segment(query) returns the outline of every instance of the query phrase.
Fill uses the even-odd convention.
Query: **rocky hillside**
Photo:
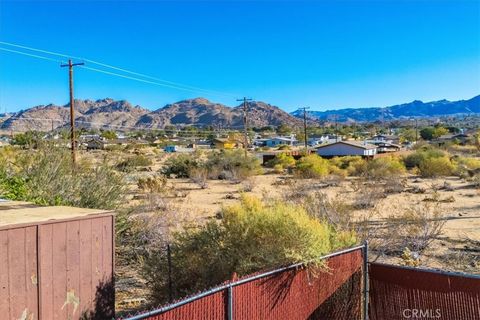
[[[221,127],[238,128],[243,126],[243,106],[241,105],[233,108],[201,98],[185,100],[167,105],[155,111],[150,111],[139,106],[132,106],[128,101],[117,101],[108,98],[99,100],[75,100],[77,127],[96,128],[126,129],[137,128],[162,128],[168,125],[194,125],[203,126],[212,125]],[[49,104],[51,105],[41,105],[12,114],[7,120],[0,124],[0,129],[4,130],[23,131],[32,130],[47,131],[68,125],[69,121],[69,104],[60,106]],[[250,102],[248,107],[249,119],[249,126],[261,127],[270,125],[275,126],[282,124],[297,125],[302,124],[300,120],[276,107],[262,102]]]
[[[318,120],[331,120],[335,117],[341,122],[350,121],[374,121],[383,119],[388,120],[415,117],[423,117],[421,118],[461,115],[480,114],[480,95],[471,99],[455,101],[442,100],[429,102],[415,101],[408,103],[391,106],[383,108],[351,108],[335,110],[319,111],[310,111],[309,116]],[[291,114],[298,117],[303,117],[303,110],[297,110]]]

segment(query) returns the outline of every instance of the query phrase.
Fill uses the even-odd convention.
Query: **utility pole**
[[[334,117],[335,133],[335,141],[338,142],[338,116],[339,115],[335,114],[332,116]]]
[[[243,115],[244,135],[244,146],[245,158],[247,158],[248,140],[248,118],[247,120],[248,114],[247,105],[247,101],[252,101],[252,99],[244,97],[243,99],[237,99],[237,101],[243,101]]]
[[[417,145],[418,141],[418,120],[419,119],[415,118],[415,142]]]
[[[61,67],[69,67],[69,80],[70,102],[70,122],[71,130],[70,134],[71,140],[71,146],[72,160],[74,166],[76,162],[76,157],[75,134],[74,111],[74,104],[73,81],[73,67],[75,66],[84,65],[84,63],[72,63],[72,59],[68,59],[68,64],[62,64]]]
[[[306,110],[310,108],[308,107],[303,107],[299,109],[303,109],[304,127],[304,144],[306,152],[307,153],[308,149],[308,145],[307,128],[307,118],[306,116],[307,112]]]

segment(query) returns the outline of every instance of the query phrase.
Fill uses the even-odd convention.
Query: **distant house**
[[[79,140],[83,142],[88,141],[95,139],[101,139],[101,138],[99,134],[83,134],[79,136]]]
[[[164,151],[168,153],[177,152],[178,149],[176,145],[169,145],[165,147],[164,150]]]
[[[108,140],[99,138],[95,138],[95,139],[88,140],[86,143],[87,150],[102,150],[106,149],[111,146],[126,146],[129,142],[125,139],[116,139]]]
[[[376,155],[377,151],[377,147],[368,143],[351,141],[339,141],[337,142],[321,145],[316,148],[316,152],[319,156],[323,157],[328,158],[339,156],[353,156],[372,157]]]
[[[286,145],[293,146],[297,141],[293,136],[291,137],[281,137],[280,136],[276,137],[270,138],[265,141],[265,146],[270,147],[277,147],[282,145]]]
[[[400,140],[399,136],[393,135],[386,135],[380,134],[373,136],[370,140],[369,138],[368,142],[373,144],[385,142],[389,143],[398,144],[399,144]]]
[[[381,142],[375,144],[377,148],[377,153],[384,153],[395,152],[400,151],[401,147],[400,145],[387,142]]]
[[[312,147],[327,143],[331,143],[336,142],[342,140],[342,137],[334,135],[323,135],[319,137],[314,137],[308,138],[308,145]]]
[[[212,143],[212,147],[216,148],[217,149],[233,149],[237,148],[242,144],[238,141],[233,139],[226,138],[215,138]]]

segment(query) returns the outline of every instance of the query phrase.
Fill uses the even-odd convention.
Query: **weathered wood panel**
[[[40,286],[42,290],[40,307],[42,314],[42,319],[70,319],[75,320],[84,317],[93,317],[99,314],[104,314],[104,310],[96,310],[100,307],[113,311],[109,305],[113,306],[113,291],[111,286],[113,273],[113,216],[106,216],[97,218],[63,222],[39,226],[39,241],[40,253],[39,257],[40,273]]]
[[[20,319],[24,318],[33,319],[38,319],[37,258],[37,242],[36,244],[37,233],[36,226],[19,228],[0,231],[0,314],[2,318],[11,319]]]
[[[108,319],[113,316],[114,295],[113,286],[113,234],[113,216],[101,216],[33,225],[0,230],[0,319],[59,320],[69,319],[74,320],[87,318]]]

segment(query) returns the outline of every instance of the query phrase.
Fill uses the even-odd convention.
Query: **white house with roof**
[[[293,136],[289,137],[284,137],[279,136],[271,138],[265,140],[265,146],[270,147],[275,147],[283,145],[287,145],[292,146],[298,141]]]
[[[372,157],[377,154],[377,146],[373,145],[364,142],[350,141],[340,141],[322,145],[321,145],[316,148],[316,152],[319,156],[327,158],[339,156],[351,156]]]
[[[319,137],[312,137],[308,138],[308,145],[312,147],[313,147],[326,143],[331,143],[343,140],[341,136],[331,135],[323,135]]]

